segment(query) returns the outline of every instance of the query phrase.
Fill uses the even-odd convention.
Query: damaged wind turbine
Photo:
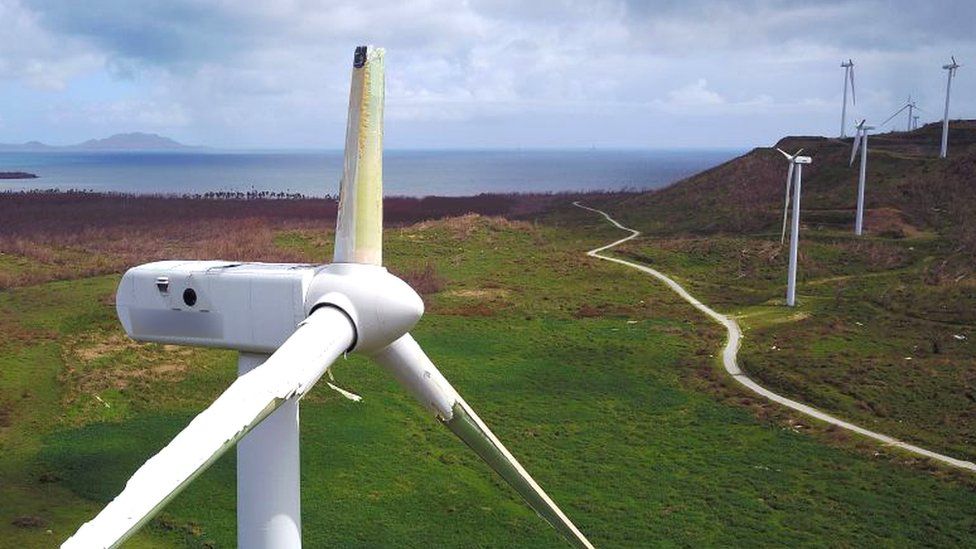
[[[853,141],[851,155],[849,165],[852,166],[858,150],[859,146],[861,147],[861,154],[858,185],[857,192],[857,204],[855,224],[855,234],[858,236],[862,235],[863,229],[864,200],[865,190],[868,148],[868,131],[875,128],[872,126],[866,126],[866,119],[862,119],[856,126],[856,133]]]
[[[918,117],[913,113],[917,110],[921,110],[909,95],[907,102],[900,108],[887,118],[880,126],[883,128],[892,120],[901,113],[908,109],[907,131],[911,131],[916,128],[913,127]]]
[[[947,70],[947,74],[946,95],[944,112],[943,127],[940,154],[940,158],[947,158],[948,136],[949,115],[950,95],[952,80],[957,70],[961,65],[956,62],[954,56],[951,56],[951,62],[942,66],[943,70]]]
[[[840,138],[846,138],[846,123],[847,99],[848,83],[850,84],[851,96],[851,101],[852,105],[856,105],[856,99],[854,87],[854,64],[851,58],[847,62],[842,62],[840,66],[845,69],[844,84],[844,89],[842,103],[842,113]]]
[[[225,348],[239,351],[239,377],[205,410],[193,419],[170,443],[138,469],[115,499],[61,546],[67,548],[116,547],[126,540],[229,448],[237,444],[238,546],[245,548],[292,548],[301,546],[299,475],[299,402],[338,357],[349,351],[366,355],[385,369],[432,414],[472,449],[575,547],[593,546],[522,467],[432,363],[408,332],[423,315],[423,303],[413,289],[382,267],[382,130],[384,87],[383,49],[363,46],[355,50],[333,264],[320,266],[209,261],[163,261],[135,267],[124,275],[117,292],[117,313],[128,335],[138,341]]]
[[[807,156],[799,156],[799,151],[792,156],[780,149],[776,149],[786,157],[789,162],[787,185],[788,193],[791,186],[789,181],[793,178],[792,189],[792,203],[793,208],[791,222],[791,236],[788,275],[787,305],[791,307],[795,306],[796,296],[796,282],[798,251],[801,186],[802,182],[802,168],[804,164],[810,164],[813,160]]]
[[[785,242],[785,238],[788,220],[788,216],[790,200],[790,196],[795,165],[793,159],[801,153],[803,149],[801,148],[791,155],[780,149],[775,149],[785,156],[790,162],[787,175],[783,216],[783,221],[781,235],[781,245]]]

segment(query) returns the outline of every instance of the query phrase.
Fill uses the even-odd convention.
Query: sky
[[[953,81],[951,117],[976,119],[976,3],[971,0],[702,1],[444,0],[392,1],[260,0],[0,0],[0,142],[40,141],[62,145],[129,131],[155,132],[187,143],[226,148],[342,148],[351,64],[355,45],[372,44],[386,48],[386,147],[404,149],[457,148],[743,148],[768,145],[788,134],[839,135],[844,59],[855,60],[856,103],[848,112],[879,124],[913,95],[922,109],[922,121],[942,119],[946,74],[941,68],[953,54],[962,65]]]

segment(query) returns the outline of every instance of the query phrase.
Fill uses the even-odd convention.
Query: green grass
[[[960,458],[976,460],[976,416],[972,412],[976,399],[976,350],[971,341],[976,335],[976,286],[927,283],[932,266],[940,263],[951,247],[945,239],[927,233],[918,238],[855,238],[839,231],[806,229],[802,234],[798,281],[798,307],[794,310],[784,307],[787,252],[775,234],[640,237],[613,251],[660,269],[678,279],[693,294],[718,310],[740,318],[745,332],[739,366],[766,387],[869,428]]]
[[[714,362],[701,353],[718,349],[723,335],[662,287],[635,271],[581,257],[581,252],[619,235],[582,210],[572,225],[514,226],[477,220],[460,228],[445,224],[389,232],[386,254],[392,268],[409,271],[430,257],[447,287],[427,298],[429,311],[414,333],[445,374],[597,546],[698,545],[972,545],[976,539],[976,500],[970,487],[834,446],[775,422],[758,421],[750,410],[717,400],[688,382],[690,369]],[[88,361],[77,358],[87,342],[116,341],[119,331],[109,297],[117,279],[105,276],[0,292],[4,332],[16,335],[0,346],[0,400],[10,412],[0,435],[0,540],[16,546],[47,546],[64,538],[118,492],[134,469],[158,450],[235,377],[233,353],[200,350],[184,356],[156,346],[114,348]],[[306,546],[502,546],[559,547],[562,541],[516,495],[375,366],[353,355],[333,369],[339,384],[365,396],[357,405],[320,386],[302,404],[303,531]],[[131,543],[135,546],[235,546],[234,456],[232,451],[201,476]],[[190,366],[177,378],[138,378],[123,389],[92,381],[91,371],[127,372],[181,359]],[[327,257],[327,238],[297,231],[278,235],[277,244]],[[37,529],[17,528],[10,521],[23,514],[41,517],[47,525]],[[783,324],[772,306],[756,305],[763,326]],[[811,352],[826,353],[843,342],[825,338]],[[112,408],[102,406],[82,388],[97,392]]]

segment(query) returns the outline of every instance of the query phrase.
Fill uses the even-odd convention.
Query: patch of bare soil
[[[86,334],[64,344],[62,352],[65,368],[62,379],[68,389],[67,393],[71,399],[80,394],[95,394],[108,389],[125,389],[133,385],[162,381],[175,382],[184,379],[192,349],[168,345],[149,345],[136,343],[122,334],[108,334],[98,332]]]
[[[408,233],[440,228],[451,231],[463,239],[470,237],[476,230],[483,229],[498,231],[512,230],[528,232],[533,232],[537,229],[533,224],[525,221],[511,220],[503,217],[487,216],[475,213],[470,213],[461,216],[425,221],[409,226],[403,229]]]
[[[494,299],[507,297],[510,293],[509,290],[502,288],[479,288],[475,289],[462,289],[452,290],[445,292],[446,295],[465,298],[484,299]]]
[[[912,238],[920,236],[923,233],[916,227],[907,222],[902,211],[895,208],[886,207],[880,208],[867,209],[865,212],[865,227],[872,233],[882,236],[900,238]]]

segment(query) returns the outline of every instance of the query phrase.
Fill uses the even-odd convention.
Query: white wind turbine
[[[432,363],[408,332],[424,313],[422,300],[407,284],[382,268],[382,129],[384,86],[383,49],[361,46],[355,51],[333,264],[323,266],[205,261],[165,261],[134,267],[124,275],[117,293],[117,312],[128,335],[139,341],[215,347],[239,350],[239,378],[157,454],[139,468],[114,500],[61,546],[67,548],[115,547],[125,541],[229,448],[237,444],[238,546],[245,548],[293,548],[301,546],[299,475],[299,401],[338,357],[349,351],[364,354],[384,368],[431,413],[490,465],[535,510],[575,546],[593,547],[586,538],[536,483]]]
[[[813,160],[807,156],[799,156],[799,150],[796,154],[791,155],[777,148],[790,162],[788,173],[787,186],[789,190],[791,176],[793,180],[792,188],[793,194],[793,208],[791,222],[791,233],[787,295],[787,305],[791,307],[795,306],[796,298],[796,282],[798,251],[801,189],[802,185],[802,169],[804,164],[810,164]]]
[[[859,146],[861,147],[861,154],[857,196],[857,204],[855,226],[855,235],[862,236],[863,227],[864,199],[868,149],[868,131],[875,128],[872,126],[866,126],[866,119],[862,119],[856,126],[856,134],[853,141],[850,161],[849,165],[852,166]]]
[[[908,114],[906,129],[910,131],[914,129],[914,124],[918,117],[914,115],[915,110],[920,110],[914,100],[909,96],[906,103],[886,119],[879,127],[883,127],[901,113],[907,110]]]
[[[850,59],[847,61],[841,63],[841,67],[845,68],[844,85],[842,108],[841,131],[840,135],[841,139],[846,137],[846,122],[847,100],[848,82],[850,85],[852,105],[856,104],[856,97],[854,87],[854,62]]]
[[[788,221],[788,217],[791,191],[795,164],[792,160],[801,153],[803,148],[798,149],[793,155],[791,155],[778,148],[776,150],[782,154],[790,161],[786,181],[782,228],[781,235],[781,245],[785,242],[785,238]]]
[[[953,56],[951,56],[951,63],[943,65],[942,69],[947,70],[947,76],[946,95],[941,145],[940,154],[940,158],[946,158],[947,154],[948,140],[949,109],[950,99],[951,83],[956,71],[961,65],[958,64]]]

